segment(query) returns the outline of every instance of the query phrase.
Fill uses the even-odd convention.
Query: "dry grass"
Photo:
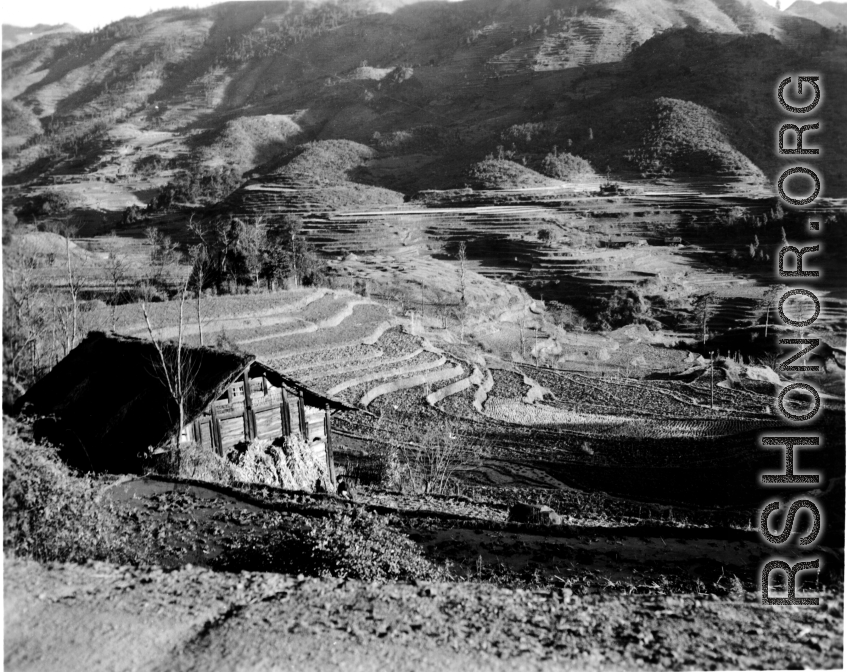
[[[298,437],[287,437],[281,445],[267,440],[257,439],[241,447],[232,449],[226,457],[219,456],[212,450],[193,443],[187,443],[157,459],[153,467],[154,471],[166,476],[230,485],[237,483],[257,483],[285,489],[311,492],[316,490],[318,482],[325,491],[333,491],[325,460],[321,459],[309,445]]]

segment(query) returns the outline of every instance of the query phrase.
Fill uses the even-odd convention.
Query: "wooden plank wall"
[[[220,433],[221,437],[221,444],[224,451],[238,443],[245,440],[244,425],[243,415],[219,420]]]
[[[225,455],[229,448],[241,442],[248,441],[255,437],[268,440],[290,435],[299,436],[308,442],[317,459],[327,465],[331,479],[334,483],[334,466],[331,454],[329,408],[319,408],[306,405],[301,392],[293,389],[275,387],[263,376],[248,379],[246,374],[228,387],[222,397],[210,404],[203,415],[186,427],[184,432],[186,439],[198,441],[203,447],[214,450],[220,455]],[[248,392],[245,396],[245,386]]]
[[[284,435],[282,423],[282,417],[278,406],[268,408],[254,411],[255,415],[257,434],[258,438],[265,439],[271,439]]]

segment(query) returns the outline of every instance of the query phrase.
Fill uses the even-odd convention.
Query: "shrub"
[[[542,172],[547,175],[558,179],[567,180],[577,179],[581,177],[590,177],[595,175],[595,171],[589,162],[582,158],[568,153],[551,153],[546,155],[542,163]]]
[[[389,526],[380,515],[357,509],[351,513],[337,514],[310,524],[307,533],[307,542],[311,549],[312,564],[319,574],[370,581],[378,580],[387,581],[439,580],[445,578],[444,571],[423,556],[419,548],[411,541]]]
[[[614,329],[633,324],[643,324],[652,330],[661,326],[651,314],[651,302],[638,288],[621,288],[606,300],[606,305],[598,316],[598,320],[604,328]]]
[[[569,304],[563,304],[555,301],[551,301],[548,308],[548,312],[551,316],[555,324],[565,329],[579,329],[584,330],[587,326],[588,322],[586,318],[580,314],[578,310]]]
[[[401,461],[398,447],[388,444],[374,444],[375,453],[372,467],[368,474],[369,480],[386,489],[395,490],[401,489],[405,481],[405,467]]]
[[[28,443],[7,427],[4,431],[3,503],[4,537],[4,551],[33,558],[40,561],[84,562],[90,559],[120,562],[136,562],[143,559],[137,552],[129,550],[130,544],[124,527],[114,510],[103,498],[103,487],[92,478],[75,474],[60,459],[55,448]]]
[[[558,240],[560,236],[559,229],[543,228],[538,230],[537,236],[540,241],[552,247]]]
[[[132,205],[125,209],[122,215],[122,224],[125,226],[131,225],[144,220],[146,217],[144,210],[140,206]]]
[[[472,437],[465,435],[455,423],[445,420],[424,422],[410,421],[393,430],[393,443],[378,454],[383,464],[384,476],[388,481],[385,485],[408,487],[417,492],[444,494],[452,490],[456,472],[477,463],[487,444],[487,437]]]

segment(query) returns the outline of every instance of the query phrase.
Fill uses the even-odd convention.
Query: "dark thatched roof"
[[[83,341],[18,400],[18,411],[39,416],[52,416],[60,420],[62,436],[54,438],[63,444],[74,443],[75,452],[82,454],[92,468],[118,471],[133,470],[136,466],[137,453],[174,436],[179,428],[178,407],[171,397],[164,382],[159,356],[153,344],[146,339],[91,332]],[[257,361],[254,355],[204,347],[183,347],[184,370],[193,372],[193,393],[187,401],[185,423],[192,421],[249,366],[259,367],[275,385],[284,384],[303,391],[305,403],[315,406],[348,410],[355,407],[310,389]],[[175,344],[164,343],[166,355],[175,353]]]

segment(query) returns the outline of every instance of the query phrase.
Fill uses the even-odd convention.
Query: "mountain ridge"
[[[843,3],[827,1],[828,2],[815,3],[808,0],[797,0],[786,9],[785,13],[815,21],[828,28],[834,29],[839,26],[847,26],[847,4]]]
[[[9,49],[44,36],[59,33],[79,33],[81,31],[69,23],[50,25],[40,23],[31,27],[24,27],[7,24],[2,24],[2,49],[4,52]]]
[[[4,99],[13,101],[19,123],[4,125],[4,173],[8,184],[24,184],[47,173],[103,173],[115,148],[112,129],[131,125],[133,134],[168,133],[171,154],[127,147],[120,154],[155,166],[161,157],[179,164],[231,165],[244,174],[308,141],[350,140],[399,158],[391,176],[372,169],[363,179],[377,186],[405,190],[463,187],[469,168],[503,145],[534,171],[555,146],[590,161],[598,170],[678,176],[693,170],[702,174],[727,161],[749,175],[774,177],[779,166],[770,127],[781,118],[771,91],[786,68],[813,58],[821,62],[828,81],[843,81],[846,49],[841,36],[801,17],[785,16],[761,1],[716,0],[697,4],[635,0],[530,0],[526,2],[469,0],[455,3],[396,4],[393,13],[377,12],[367,3],[293,5],[285,2],[225,3],[202,9],[165,10],[140,18],[126,18],[92,34],[45,36],[3,53]],[[694,125],[706,125],[723,138],[712,150],[727,156],[692,162],[654,156],[655,167],[633,159],[641,143],[657,140],[643,130],[658,122],[654,100],[674,100],[678,132],[695,137]],[[842,87],[831,86],[823,113],[827,129],[826,172],[834,177],[844,172],[845,140],[837,122],[844,109]],[[637,134],[628,140],[617,136],[629,109],[638,110]],[[540,139],[524,143],[508,129],[541,123]],[[440,169],[431,177],[417,171],[421,155],[436,157]],[[727,91],[726,81],[744,79],[744,87]]]

